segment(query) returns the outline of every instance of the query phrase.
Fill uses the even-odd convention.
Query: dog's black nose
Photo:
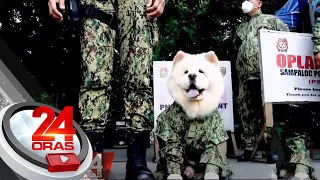
[[[190,80],[195,80],[195,79],[197,76],[197,74],[189,74],[188,76]]]

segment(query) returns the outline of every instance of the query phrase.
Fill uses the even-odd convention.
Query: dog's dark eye
[[[203,73],[203,71],[201,70],[199,70],[199,73]]]
[[[183,72],[186,74],[189,72],[187,71]]]

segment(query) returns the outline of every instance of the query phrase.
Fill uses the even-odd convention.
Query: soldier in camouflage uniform
[[[272,30],[285,31],[289,31],[288,27],[279,19],[272,15],[263,14],[261,11],[262,1],[256,0],[252,0],[250,1],[244,1],[242,5],[243,12],[248,15],[247,19],[237,27],[237,28],[234,40],[235,50],[237,51],[236,68],[239,80],[239,89],[238,96],[236,100],[237,108],[241,119],[243,130],[241,135],[243,142],[242,146],[245,150],[243,155],[239,156],[239,161],[246,161],[250,160],[252,150],[256,142],[256,140],[260,132],[264,125],[261,92],[261,85],[259,63],[259,46],[258,33],[261,28]],[[276,159],[275,154],[269,154],[270,157]]]
[[[81,43],[83,82],[81,89],[79,101],[79,106],[82,119],[81,125],[88,135],[92,143],[94,151],[102,152],[101,143],[109,109],[110,97],[112,93],[110,83],[112,79],[113,66],[117,55],[120,61],[120,67],[122,74],[120,74],[121,84],[124,95],[125,119],[130,123],[129,138],[128,136],[129,143],[127,151],[127,170],[126,179],[154,179],[151,171],[147,168],[147,164],[145,160],[146,154],[146,150],[150,142],[150,132],[153,127],[153,110],[151,76],[152,58],[153,52],[158,40],[158,33],[156,25],[156,18],[162,14],[165,4],[165,0],[81,0],[81,5],[85,12],[84,16]],[[60,21],[62,20],[62,16],[56,7],[56,0],[49,0],[49,8],[51,16]],[[60,8],[64,10],[64,0],[60,0]]]
[[[160,159],[157,166],[157,170],[154,174],[157,180],[162,180],[167,178],[171,174],[184,174],[184,171],[187,166],[191,166],[197,172],[204,174],[209,172],[217,174],[221,177],[228,178],[233,174],[228,163],[226,156],[223,152],[223,150],[219,150],[219,144],[223,143],[229,138],[225,131],[223,121],[218,110],[213,111],[212,114],[203,119],[190,119],[178,103],[174,102],[170,107],[159,115],[157,119],[157,126],[154,131],[154,132],[158,139],[160,152],[159,150]],[[196,179],[198,178],[194,177],[192,178]]]
[[[237,105],[243,125],[244,132],[242,134],[245,151],[239,158],[240,161],[250,160],[251,151],[256,141],[257,137],[264,125],[261,92],[261,84],[259,62],[259,47],[258,32],[261,28],[266,29],[280,31],[289,31],[288,26],[275,16],[263,14],[261,11],[262,1],[245,1],[243,5],[243,11],[249,15],[249,19],[240,25],[237,29],[235,40],[234,42],[238,51],[236,66],[238,72],[239,82],[239,95],[237,99]],[[283,157],[277,163],[275,174],[281,177],[285,176],[281,170],[285,169],[292,170],[296,177],[307,177],[314,178],[313,174],[314,170],[311,166],[309,152],[305,145],[305,137],[304,132],[306,128],[300,128],[307,116],[299,106],[291,104],[289,105],[273,105],[274,113],[275,128],[280,126],[281,132],[280,134]],[[267,162],[271,164],[275,163],[278,158],[276,152],[268,150],[267,158]],[[272,129],[267,129],[268,141],[275,137],[271,135]]]

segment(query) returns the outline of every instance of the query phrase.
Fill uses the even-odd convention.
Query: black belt
[[[118,23],[117,25],[117,20],[116,16],[112,14],[108,14],[108,13],[102,11],[95,6],[93,5],[83,5],[83,7],[84,13],[83,11],[84,18],[91,18],[96,19],[106,24],[112,29],[117,29]]]

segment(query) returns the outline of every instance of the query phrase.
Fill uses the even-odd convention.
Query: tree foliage
[[[236,28],[243,20],[245,16],[241,11],[241,6],[242,0],[229,1],[221,0],[174,0],[170,1],[167,1],[164,14],[158,19],[158,23],[161,35],[160,41],[158,47],[154,56],[154,60],[167,60],[168,57],[179,50],[183,50],[190,53],[198,53],[213,50],[217,53],[220,59],[229,59],[232,54],[232,38]],[[267,1],[263,1],[263,12],[272,14],[283,6],[286,0],[271,0]]]

